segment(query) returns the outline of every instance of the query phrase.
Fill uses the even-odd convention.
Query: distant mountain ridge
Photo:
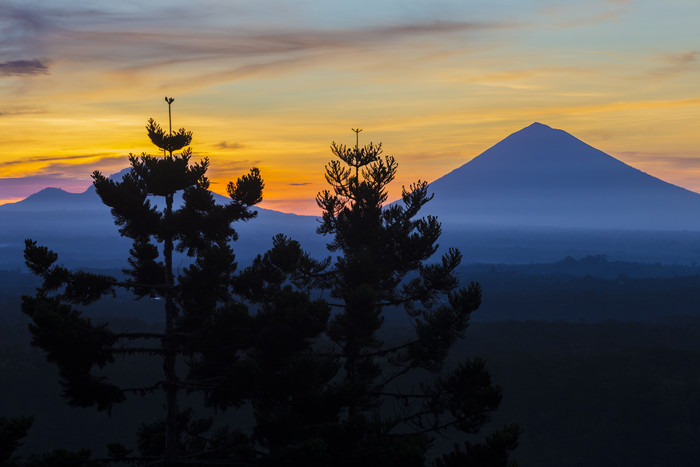
[[[90,187],[82,193],[70,193],[58,188],[46,188],[18,202],[0,205],[0,269],[23,264],[22,255],[25,238],[31,238],[59,253],[59,259],[78,266],[95,265],[126,266],[125,262],[131,245],[130,240],[120,236],[109,208],[103,204],[94,187]],[[237,255],[241,260],[248,261],[256,255],[262,253],[272,246],[272,237],[278,233],[283,233],[295,239],[315,239],[316,218],[254,207],[258,215],[252,221],[234,223],[234,228],[240,234],[235,246]],[[324,243],[307,241],[305,247],[316,256],[325,256]],[[230,202],[230,198],[212,192],[216,203],[223,204]],[[109,177],[120,180],[127,168]],[[155,197],[151,205],[162,205],[164,199]],[[175,199],[176,207],[181,203],[181,196]]]
[[[92,211],[108,211],[108,208],[104,205],[99,197],[96,193],[94,186],[90,185],[83,193],[70,193],[60,188],[50,187],[45,188],[33,194],[22,200],[16,202],[0,205],[0,212],[5,211],[21,211],[30,212],[53,211],[79,211],[83,210]],[[126,168],[109,176],[110,179],[119,180],[131,169]]]
[[[90,211],[95,210],[99,211],[107,208],[99,200],[92,186],[82,193],[71,193],[59,188],[51,187],[45,188],[17,202],[0,205],[0,211],[31,211],[35,212],[50,211],[85,210]]]
[[[436,195],[420,213],[437,215],[445,234],[440,238],[441,251],[448,247],[458,247],[464,254],[465,261],[509,263],[550,262],[564,258],[603,254],[615,260],[684,263],[700,262],[700,195],[668,183],[629,166],[563,131],[536,122],[506,138],[465,164],[431,183],[428,190]],[[92,186],[82,193],[71,193],[55,188],[47,188],[21,201],[0,206],[0,269],[22,267],[24,239],[31,238],[59,253],[60,261],[79,266],[124,266],[131,245],[128,239],[120,237],[109,210],[101,201]],[[233,248],[242,264],[270,248],[274,234],[283,233],[296,240],[315,257],[322,258],[329,254],[325,247],[329,239],[315,233],[318,223],[316,216],[302,216],[257,208],[258,218],[234,226],[240,235]],[[213,194],[219,203],[229,202],[228,197]]]
[[[700,195],[656,178],[624,163],[565,132],[540,123],[534,123],[510,135],[467,163],[430,183],[429,189],[436,196],[426,207],[426,212],[437,216],[445,226],[452,224],[501,227],[533,227],[700,231]],[[31,212],[50,211],[107,211],[91,185],[84,193],[69,193],[58,188],[46,188],[18,202],[0,205],[0,212],[19,211]],[[259,217],[287,219],[291,216],[311,220],[314,216],[300,216],[258,208]],[[218,203],[229,202],[227,197],[214,194]],[[110,176],[119,179],[128,169]]]
[[[533,124],[512,134],[467,163],[431,183],[429,188],[436,195],[426,208],[446,224],[455,223],[518,227],[589,228],[604,229],[681,230],[700,230],[700,195],[661,180],[632,167],[564,132],[540,123]]]
[[[45,188],[19,201],[0,205],[0,212],[10,212],[14,211],[31,212],[100,211],[109,212],[109,208],[103,204],[96,192],[94,186],[90,185],[83,193],[70,193],[60,188],[50,187]],[[277,216],[287,220],[294,218],[309,218],[313,216],[305,216],[255,207],[259,217],[263,217],[271,221]],[[216,203],[223,204],[232,201],[228,197],[212,192]],[[109,176],[109,178],[119,180],[131,169],[127,168]],[[176,207],[181,201],[181,197],[176,197],[175,201]],[[158,204],[158,199],[154,197],[154,202]]]

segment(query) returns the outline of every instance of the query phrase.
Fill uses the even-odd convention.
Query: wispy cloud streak
[[[700,50],[693,50],[680,53],[668,53],[661,56],[658,60],[666,64],[664,66],[657,68],[651,72],[652,76],[657,77],[664,77],[681,73],[700,70]]]
[[[48,74],[49,71],[47,66],[37,59],[31,60],[14,60],[0,63],[0,76],[26,76]]]
[[[246,146],[240,143],[231,143],[226,141],[222,141],[214,146],[218,149],[223,150],[236,150],[241,149],[245,147]]]
[[[115,14],[88,9],[74,9],[70,11],[47,8],[11,8],[3,29],[8,30],[10,39],[21,39],[34,54],[38,50],[47,52],[50,56],[68,60],[85,59],[110,63],[117,68],[152,66],[190,62],[194,60],[207,61],[235,58],[296,54],[312,51],[342,49],[373,46],[414,40],[430,36],[512,27],[515,23],[438,20],[407,22],[390,22],[368,26],[348,26],[331,29],[310,25],[265,27],[261,24],[236,24],[234,17],[229,28],[216,25],[209,27],[201,23],[179,24],[178,18],[187,17],[187,12],[174,9],[152,13],[140,12]]]
[[[96,158],[101,160],[108,159],[121,159],[125,160],[125,156],[116,156],[106,153],[91,153],[93,154],[69,155],[53,155],[27,158],[23,160],[13,160],[0,162],[0,167],[5,167],[20,164],[25,164],[28,162],[38,163],[51,162],[59,162],[63,163],[67,161],[76,161],[89,159],[93,162]]]

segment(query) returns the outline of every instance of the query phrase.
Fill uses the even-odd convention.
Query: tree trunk
[[[178,389],[177,384],[176,363],[177,349],[173,339],[174,329],[177,311],[173,295],[173,285],[174,281],[172,265],[173,247],[172,235],[168,231],[164,243],[165,274],[166,290],[165,302],[166,316],[166,323],[164,336],[162,341],[163,349],[163,368],[165,380],[166,404],[167,411],[165,427],[165,445],[163,457],[165,465],[173,465],[177,457],[180,432],[178,419],[179,411],[177,395]],[[166,200],[166,206],[164,222],[167,229],[169,224],[173,201],[173,195],[167,195]]]

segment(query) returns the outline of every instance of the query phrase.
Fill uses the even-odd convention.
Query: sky
[[[173,96],[173,126],[192,130],[194,157],[209,157],[212,189],[225,195],[225,185],[256,165],[266,182],[262,208],[316,215],[315,193],[326,188],[324,165],[331,159],[330,142],[352,145],[356,140],[351,128],[361,128],[360,144],[382,142],[385,153],[397,157],[400,170],[389,197],[398,198],[402,187],[420,179],[430,182],[462,165],[505,137],[535,121],[559,128],[645,172],[694,191],[700,191],[700,3],[696,0],[488,0],[357,0],[350,2],[318,0],[79,1],[1,0],[0,11],[0,203],[16,201],[49,186],[80,193],[90,185],[94,169],[110,175],[128,166],[127,154],[159,153],[146,137],[145,124],[150,117],[167,127],[168,114],[164,96]]]

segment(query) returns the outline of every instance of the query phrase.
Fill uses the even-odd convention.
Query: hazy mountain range
[[[467,260],[524,262],[555,260],[567,255],[606,253],[615,256],[653,261],[690,262],[700,260],[700,195],[648,175],[584,143],[566,132],[538,123],[534,123],[506,138],[467,163],[431,183],[434,199],[426,206],[425,213],[437,215],[444,227],[443,245],[461,247]],[[69,193],[57,188],[47,188],[21,201],[0,206],[0,268],[20,264],[23,238],[31,237],[60,253],[65,262],[92,264],[100,260],[122,264],[129,246],[128,241],[119,237],[108,210],[91,187],[83,193]],[[317,218],[259,209],[258,219],[236,226],[240,234],[237,250],[240,259],[248,259],[269,247],[273,235],[281,231],[298,240],[314,255],[325,256],[324,239],[316,234]],[[215,195],[223,203],[227,198]]]

